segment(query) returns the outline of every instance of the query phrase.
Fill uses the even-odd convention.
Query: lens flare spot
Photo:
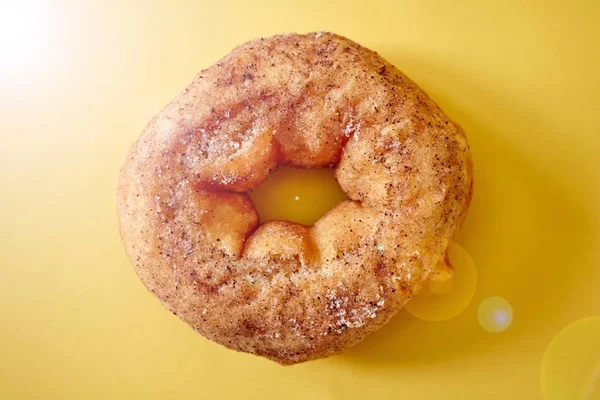
[[[442,321],[450,319],[458,315],[467,308],[474,296],[477,284],[477,275],[474,263],[467,251],[458,244],[450,241],[447,253],[450,262],[454,269],[453,273],[449,279],[443,280],[432,280],[424,285],[419,294],[412,299],[405,307],[409,313],[418,318],[429,321]]]
[[[416,297],[425,297],[434,295],[434,294],[431,290],[429,284],[425,284],[422,288],[416,295]],[[414,299],[411,301],[415,301]]]
[[[450,293],[454,286],[454,280],[455,279],[451,278],[450,279],[443,281],[430,281],[428,286],[431,292],[438,295],[444,295]]]
[[[585,400],[600,400],[600,355],[598,361],[596,365],[592,370],[592,372],[589,377],[585,382],[582,395]]]
[[[507,329],[511,325],[513,318],[513,310],[511,304],[503,298],[499,297],[490,297],[481,302],[478,308],[477,315],[479,323],[487,332],[501,332]]]
[[[548,400],[570,399],[593,400],[600,400],[600,317],[591,317],[574,322],[566,327],[556,335],[547,348],[542,361],[541,374],[541,384],[544,397]]]

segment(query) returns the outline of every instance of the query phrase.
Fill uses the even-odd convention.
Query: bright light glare
[[[0,76],[7,77],[14,77],[26,73],[41,62],[48,45],[48,12],[38,5],[27,4],[28,2],[15,1],[11,2],[0,2]]]

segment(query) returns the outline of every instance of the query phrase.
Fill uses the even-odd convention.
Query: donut
[[[286,365],[338,354],[387,323],[430,278],[464,219],[472,194],[472,162],[465,134],[416,84],[374,52],[346,38],[332,33],[321,32],[303,35],[289,34],[254,40],[240,46],[203,72],[150,122],[130,150],[120,173],[117,192],[120,233],[129,259],[143,284],[160,299],[164,306],[200,334],[228,348],[259,355]],[[286,221],[267,221],[262,224],[247,193],[279,166],[302,168],[334,167],[336,179],[349,198],[324,214],[312,227]]]

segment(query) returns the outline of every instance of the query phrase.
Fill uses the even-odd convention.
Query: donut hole
[[[295,222],[304,225],[311,226],[326,213],[338,204],[348,198],[335,179],[335,170],[331,168],[309,169],[299,169],[287,167],[282,167],[270,174],[267,179],[251,190],[249,194],[259,215],[261,223],[272,220],[279,220]]]

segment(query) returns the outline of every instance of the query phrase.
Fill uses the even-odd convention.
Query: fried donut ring
[[[286,365],[340,353],[383,325],[419,290],[443,255],[467,210],[472,190],[472,166],[465,134],[419,87],[376,53],[334,33],[315,33],[306,35],[289,34],[247,42],[203,72],[151,122],[129,152],[118,183],[118,207],[121,234],[128,256],[143,283],[162,301],[163,305],[202,335],[229,348],[262,356]],[[335,166],[337,181],[351,200],[338,204],[311,228],[284,220],[261,223],[247,193],[280,164],[303,168]]]

